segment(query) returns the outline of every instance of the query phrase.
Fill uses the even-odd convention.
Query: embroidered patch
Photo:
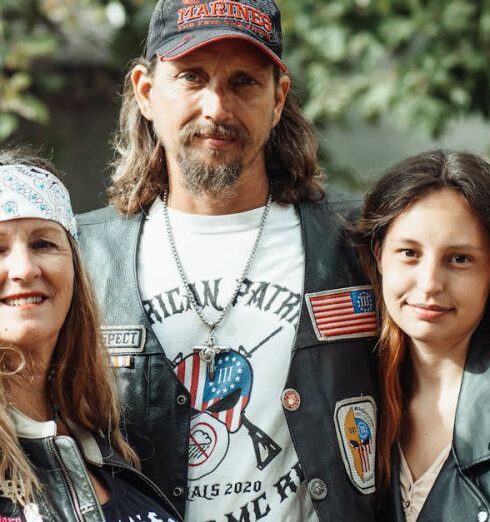
[[[330,341],[342,339],[349,339],[375,336],[378,331],[375,298],[372,286],[367,286],[350,287],[319,292],[305,294],[306,303],[318,341]]]
[[[139,353],[143,351],[146,339],[146,331],[144,326],[140,325],[133,326],[129,325],[116,325],[112,326],[101,326],[101,333],[103,341],[110,354],[124,354]]]
[[[334,418],[339,446],[347,474],[354,485],[362,494],[375,493],[375,458],[376,436],[376,404],[373,398],[369,396],[363,396],[343,400],[336,403]]]
[[[110,356],[111,366],[114,368],[133,368],[134,366],[134,358],[133,356],[125,355],[112,355]]]

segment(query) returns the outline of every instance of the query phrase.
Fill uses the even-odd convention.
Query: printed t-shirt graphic
[[[258,520],[311,521],[316,519],[287,426],[280,399],[286,379],[301,305],[304,259],[299,220],[293,206],[283,207],[273,204],[255,260],[229,312],[215,332],[216,343],[230,350],[217,354],[215,375],[212,381],[195,348],[206,340],[208,332],[190,306],[165,237],[162,202],[158,199],[151,209],[143,231],[138,259],[138,279],[144,307],[168,358],[173,362],[176,375],[190,392],[194,411],[190,432],[187,520],[199,522],[209,521]],[[197,300],[208,320],[215,319],[230,297],[255,239],[262,209],[224,216],[199,216],[185,214],[168,209],[178,251]]]

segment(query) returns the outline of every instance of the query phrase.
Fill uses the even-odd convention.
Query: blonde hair
[[[52,389],[61,416],[92,432],[102,431],[116,450],[120,453],[125,460],[138,467],[139,463],[137,456],[124,439],[119,426],[121,415],[114,374],[110,369],[109,358],[100,335],[100,324],[98,308],[85,270],[82,264],[78,246],[71,236],[67,233],[73,256],[74,278],[74,290],[69,310],[59,334],[53,357],[52,366],[55,370]],[[9,380],[18,376],[28,362],[19,350],[7,345],[0,347],[0,494],[23,506],[33,501],[35,494],[43,492],[41,486],[28,459],[21,448],[15,429],[8,412],[8,390]],[[15,162],[31,165],[39,165],[30,154],[28,163],[25,155],[20,154]],[[9,163],[13,157],[11,150],[4,156],[0,150],[0,166],[8,156]],[[43,167],[56,174],[52,166],[43,161]],[[14,354],[18,357],[18,362],[12,360]]]

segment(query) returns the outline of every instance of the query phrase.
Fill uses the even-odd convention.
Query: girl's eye
[[[451,257],[452,261],[457,264],[465,264],[469,263],[471,259],[470,258],[469,256],[461,254],[457,254]]]
[[[398,251],[403,257],[408,258],[415,258],[417,255],[416,251],[412,249],[401,249]]]

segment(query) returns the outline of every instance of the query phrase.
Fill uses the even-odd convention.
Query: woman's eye
[[[42,239],[39,239],[34,241],[31,245],[31,247],[37,250],[42,250],[54,248],[57,246],[52,242],[47,240]]]

